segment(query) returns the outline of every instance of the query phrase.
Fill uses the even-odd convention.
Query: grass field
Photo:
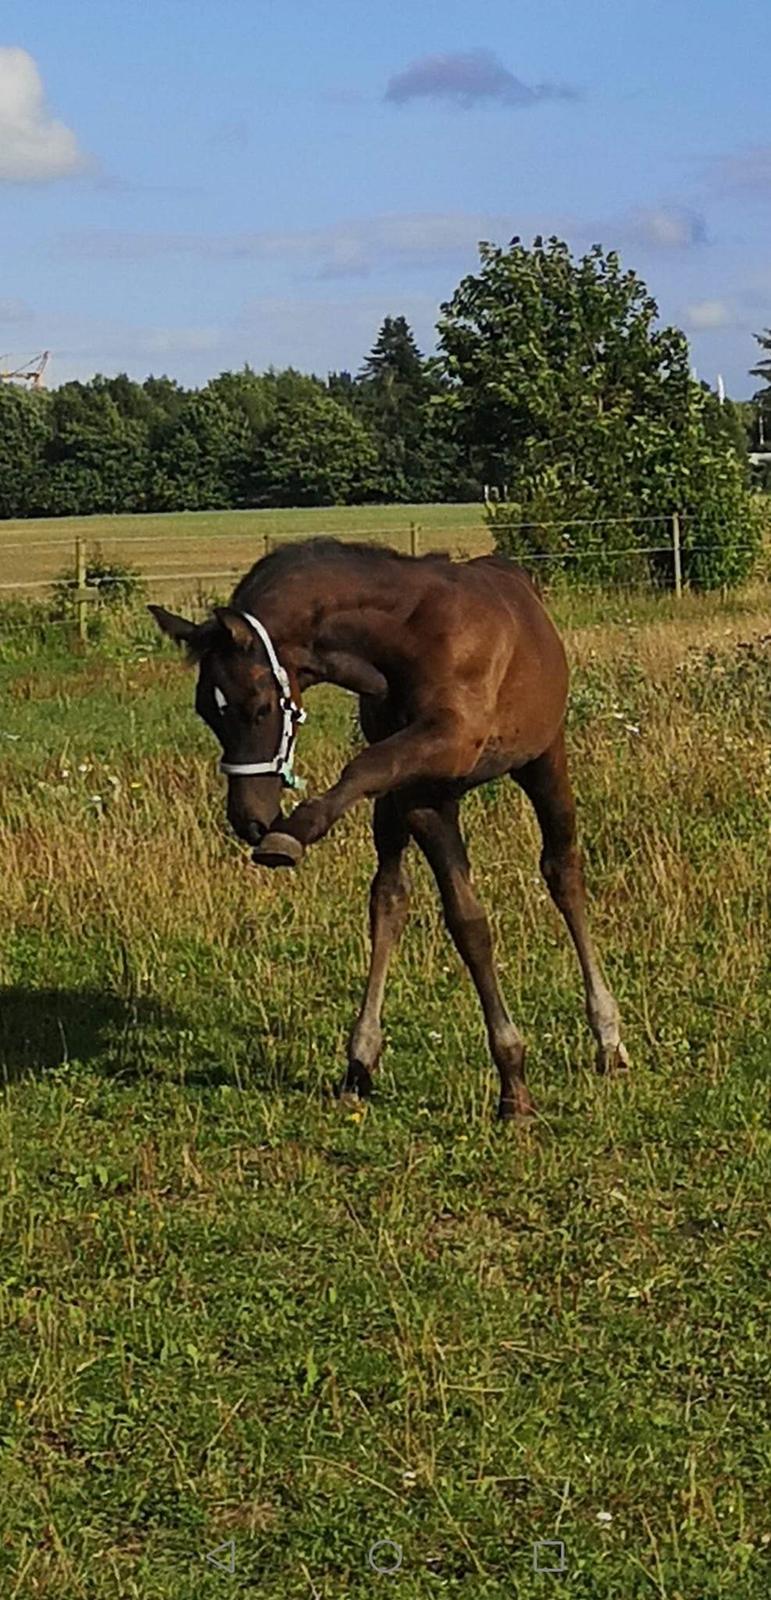
[[[572,950],[538,880],[535,825],[512,784],[477,792],[465,806],[475,876],[494,923],[506,991],[530,1046],[530,1081],[541,1114],[526,1131],[492,1125],[496,1093],[475,1001],[439,920],[432,883],[415,860],[413,913],[389,982],[383,1074],[370,1109],[344,1110],[329,1096],[366,968],[366,893],[373,862],[365,810],[354,812],[293,876],[258,874],[227,830],[211,737],[192,715],[190,671],[133,617],[78,657],[60,626],[45,641],[16,627],[0,647],[0,866],[6,895],[0,937],[0,1051],[6,1083],[2,1106],[0,1588],[4,1600],[192,1600],[239,1594],[290,1600],[565,1597],[590,1600],[767,1600],[771,1585],[771,1434],[768,1387],[771,761],[771,599],[762,588],[728,600],[559,600],[574,671],[570,737],[596,931],[625,1017],[633,1071],[621,1080],[595,1078]],[[333,690],[311,696],[297,762],[313,789],[334,777],[351,746],[353,702]],[[564,1540],[565,1574],[534,1572],[535,1541]],[[402,1546],[398,1575],[373,1572],[367,1552],[380,1539]],[[234,1538],[235,1575],[206,1564],[204,1553]]]
[[[117,556],[149,576],[154,593],[167,594],[182,574],[239,574],[264,552],[266,538],[276,541],[325,533],[343,537],[381,539],[408,551],[411,522],[418,523],[421,549],[446,548],[455,553],[481,554],[490,546],[481,505],[474,503],[339,507],[257,511],[240,511],[6,521],[0,523],[0,586],[37,585],[54,580],[64,568],[73,567],[75,538],[82,538],[90,550],[99,545],[105,557]]]

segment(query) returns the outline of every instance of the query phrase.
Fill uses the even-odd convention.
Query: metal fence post
[[[676,598],[681,598],[682,592],[681,550],[680,537],[680,520],[679,515],[676,511],[672,517],[673,556],[674,566],[674,586]]]
[[[86,554],[84,541],[79,537],[75,540],[76,602],[77,628],[79,638],[83,643],[87,643],[87,616],[85,591],[86,587]]]

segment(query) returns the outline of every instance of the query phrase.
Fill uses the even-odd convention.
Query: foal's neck
[[[288,574],[282,584],[271,585],[264,594],[254,597],[256,613],[269,629],[277,646],[293,647],[313,645],[332,634],[337,637],[344,631],[348,643],[367,649],[373,644],[382,626],[393,620],[401,608],[399,585],[391,571],[368,573],[362,576],[319,566],[316,570],[310,569]]]

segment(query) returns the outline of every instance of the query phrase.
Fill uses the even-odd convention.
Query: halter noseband
[[[289,678],[279,660],[267,629],[257,618],[246,612],[239,613],[262,641],[273,676],[279,688],[279,702],[283,719],[278,751],[272,760],[264,762],[231,763],[223,759],[220,763],[220,770],[227,775],[248,776],[265,775],[280,775],[285,786],[296,789],[303,786],[302,781],[295,776],[292,768],[297,727],[306,720],[306,712],[296,704],[293,698]],[[220,707],[224,710],[224,699]]]

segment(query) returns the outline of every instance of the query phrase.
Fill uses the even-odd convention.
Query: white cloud
[[[184,383],[198,385],[223,369],[239,370],[246,360],[259,370],[272,364],[325,374],[335,368],[357,369],[374,342],[384,316],[395,311],[392,296],[385,292],[361,298],[324,296],[318,298],[266,296],[250,300],[230,319],[219,325],[146,325],[61,312],[37,313],[25,328],[25,356],[48,347],[53,354],[46,381],[55,386],[75,378],[86,380],[94,374],[124,371],[140,381],[150,372],[168,372]],[[409,294],[399,297],[398,310],[407,317],[424,352],[433,347],[437,297]]]
[[[632,218],[629,225],[630,236],[640,244],[662,249],[678,249],[689,248],[706,242],[707,231],[704,219],[699,213],[678,206],[660,206],[638,211]]]
[[[46,105],[42,79],[33,57],[21,47],[0,46],[0,182],[43,182],[65,177],[83,169],[85,161],[74,132],[63,123],[51,117]]]
[[[215,260],[249,260],[295,268],[300,276],[324,280],[362,278],[388,268],[444,267],[449,271],[470,270],[476,262],[478,241],[488,240],[505,246],[515,232],[525,240],[554,233],[570,240],[577,250],[599,239],[606,248],[684,250],[700,246],[707,238],[705,221],[697,212],[663,206],[620,217],[594,220],[561,214],[525,215],[509,212],[389,213],[351,220],[316,229],[276,231],[244,231],[236,234],[162,233],[129,233],[107,230],[88,230],[58,239],[56,250],[96,259],[149,260],[165,256],[183,255]]]
[[[57,240],[57,250],[63,248],[74,254],[100,259],[144,260],[169,255],[189,255],[218,260],[249,260],[293,264],[320,279],[365,276],[380,267],[396,263],[401,266],[435,265],[475,256],[479,239],[508,240],[518,220],[512,215],[457,213],[389,214],[360,219],[312,230],[248,232],[228,235],[124,233],[105,230],[90,230]]]
[[[724,300],[717,299],[708,299],[688,305],[686,309],[686,314],[689,325],[693,328],[699,330],[722,328],[729,326],[733,320],[732,312]]]

